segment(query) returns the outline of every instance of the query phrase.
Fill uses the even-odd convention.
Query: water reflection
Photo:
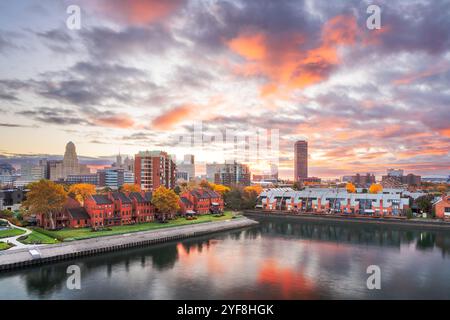
[[[95,298],[112,299],[255,299],[385,298],[415,298],[450,297],[449,268],[443,268],[443,263],[448,265],[448,254],[450,250],[450,233],[441,231],[427,231],[383,225],[364,225],[322,222],[309,222],[287,219],[263,218],[259,226],[171,243],[91,257],[7,273],[0,275],[0,298],[67,299],[91,299]],[[371,264],[377,264],[383,267],[386,290],[379,292],[368,292],[365,287],[366,267]],[[74,292],[66,289],[66,267],[72,264],[80,265],[83,281],[83,290]]]

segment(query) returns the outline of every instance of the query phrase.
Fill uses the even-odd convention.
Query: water
[[[119,252],[0,274],[0,299],[450,299],[450,231],[422,231],[405,227],[361,225],[325,222],[306,222],[292,219],[286,220],[263,218],[259,226],[145,248]],[[81,267],[81,290],[67,290],[66,285],[66,268],[74,263]],[[381,269],[381,290],[368,290],[366,284],[368,276],[366,270],[369,265],[378,265]]]

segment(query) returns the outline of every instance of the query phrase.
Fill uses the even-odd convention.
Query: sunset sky
[[[8,156],[19,154],[62,154],[66,143],[71,140],[76,144],[79,155],[98,157],[120,153],[132,155],[140,150],[161,149],[181,157],[185,153],[194,153],[198,161],[224,161],[218,145],[208,144],[200,148],[183,148],[178,145],[177,137],[190,134],[194,121],[202,121],[205,128],[224,130],[232,129],[242,133],[256,129],[278,129],[280,133],[280,176],[293,176],[293,143],[303,138],[309,141],[310,176],[332,177],[359,172],[374,172],[378,175],[391,167],[424,175],[450,173],[450,1],[348,1],[178,0],[168,1],[146,0],[103,0],[31,1],[0,1],[0,154]],[[67,5],[78,4],[81,9],[81,30],[70,30],[66,27]],[[368,4],[377,4],[382,8],[380,30],[369,30],[366,26]]]

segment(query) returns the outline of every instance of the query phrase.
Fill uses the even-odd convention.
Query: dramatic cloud
[[[424,174],[447,174],[450,169],[450,90],[450,3],[446,1],[416,0],[377,1],[382,10],[381,30],[369,30],[366,26],[368,1],[346,1],[178,0],[171,1],[143,0],[77,0],[83,12],[81,30],[68,30],[62,22],[61,7],[38,3],[45,10],[26,19],[18,17],[0,35],[0,109],[2,113],[0,132],[28,130],[24,127],[47,124],[39,128],[40,133],[50,135],[59,130],[67,139],[75,136],[96,154],[116,152],[119,144],[131,154],[145,148],[161,148],[173,153],[189,152],[178,145],[174,137],[192,132],[193,121],[203,121],[204,128],[222,132],[229,128],[244,135],[256,129],[280,130],[280,172],[282,177],[292,177],[293,145],[297,139],[309,140],[311,175],[332,176],[368,171],[382,174],[388,166]],[[24,146],[1,141],[0,149],[26,153],[37,145],[47,153],[50,146],[29,136],[30,145]],[[205,161],[223,161],[215,157],[220,146],[211,143],[196,151],[197,159]],[[5,16],[15,15],[14,5],[5,5]],[[30,13],[37,2],[26,0]]]

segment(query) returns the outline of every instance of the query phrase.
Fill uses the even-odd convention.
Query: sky
[[[296,139],[309,141],[309,176],[334,177],[361,172],[385,173],[387,168],[401,168],[408,172],[425,175],[450,174],[450,2],[425,0],[361,1],[168,0],[109,0],[33,1],[0,1],[0,154],[6,156],[37,154],[62,154],[68,140],[76,143],[78,155],[95,157],[110,156],[119,153],[132,155],[141,150],[164,150],[180,158],[187,153],[195,154],[197,162],[223,161],[231,155],[217,137],[228,130],[248,141],[257,129],[270,135],[276,131],[280,177],[293,177],[293,146]],[[381,7],[381,28],[372,30],[366,27],[367,8],[371,3]],[[192,138],[195,126],[200,123],[205,137],[212,131],[215,139],[192,145],[181,144],[180,140]],[[69,5],[78,5],[81,10],[80,29],[72,30],[67,27]],[[265,170],[267,162],[249,159],[250,165],[255,171]]]

